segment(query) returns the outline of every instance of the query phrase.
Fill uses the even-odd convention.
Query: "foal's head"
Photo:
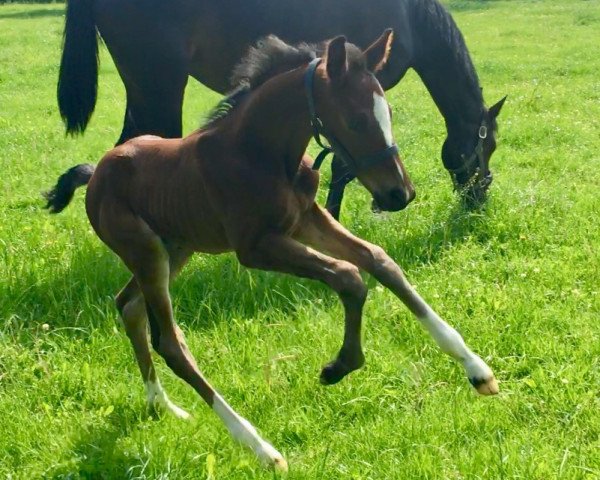
[[[389,56],[393,33],[389,29],[364,52],[348,42],[342,35],[328,42],[323,62],[317,71],[314,88],[316,113],[322,122],[324,132],[336,152],[373,196],[375,206],[382,210],[395,211],[405,208],[415,197],[414,188],[403,166],[393,139],[390,108],[385,98],[383,90],[374,74],[384,67]]]

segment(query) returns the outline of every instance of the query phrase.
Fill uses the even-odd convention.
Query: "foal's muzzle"
[[[372,211],[400,211],[407,207],[410,202],[415,198],[415,189],[411,186],[406,189],[395,188],[384,194],[373,194]]]

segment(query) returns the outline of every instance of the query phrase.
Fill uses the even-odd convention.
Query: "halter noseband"
[[[313,131],[313,137],[322,150],[317,156],[312,166],[313,170],[318,170],[321,166],[326,156],[332,153],[341,158],[352,174],[376,164],[394,154],[398,154],[398,149],[396,143],[380,151],[370,155],[366,155],[354,158],[347,150],[324,126],[320,118],[317,116],[313,94],[315,72],[322,58],[315,58],[309,64],[304,76],[304,86],[310,114],[310,121]],[[325,137],[329,141],[329,145],[324,143],[321,136]]]
[[[491,176],[482,174],[486,171],[485,164],[485,160],[483,154],[483,144],[488,134],[488,129],[484,118],[478,130],[478,142],[472,154],[466,159],[464,154],[460,156],[464,161],[463,165],[455,169],[447,168],[452,178],[455,190],[467,189],[475,186],[486,187],[491,183]],[[464,185],[459,185],[457,179],[458,175],[471,169],[477,162],[478,164],[473,174]]]

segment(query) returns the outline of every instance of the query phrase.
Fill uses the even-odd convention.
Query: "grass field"
[[[288,458],[291,479],[600,479],[600,240],[598,195],[600,184],[600,1],[596,0],[448,1],[470,48],[489,104],[508,93],[509,97],[500,118],[499,148],[492,161],[495,178],[490,199],[484,211],[468,214],[461,209],[438,155],[444,135],[444,124],[418,77],[412,72],[387,96],[393,105],[395,135],[417,189],[418,199],[404,213],[372,215],[366,191],[355,184],[349,190],[342,221],[354,232],[385,247],[404,269],[422,294],[492,366],[500,382],[500,396],[480,399],[470,388],[460,367],[440,352],[398,300],[372,281],[365,316],[366,367],[333,388],[318,385],[319,367],[336,353],[342,334],[341,308],[330,291],[312,282],[241,268],[232,255],[196,257],[172,288],[177,318],[204,373],[239,412],[248,418]],[[102,51],[99,103],[85,138],[65,138],[54,100],[64,9],[63,5],[0,5],[0,478],[80,478],[219,479],[272,478],[245,449],[234,443],[214,414],[159,361],[159,374],[172,399],[194,415],[193,422],[147,416],[144,391],[128,340],[117,325],[112,297],[128,277],[123,267],[93,234],[85,216],[81,191],[67,212],[51,217],[43,210],[40,195],[69,165],[96,161],[117,139],[122,120],[124,91],[110,58]],[[185,105],[185,131],[190,132],[219,97],[190,82]]]

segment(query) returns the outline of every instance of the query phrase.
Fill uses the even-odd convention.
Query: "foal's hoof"
[[[286,460],[281,456],[280,457],[273,460],[272,466],[275,471],[279,473],[287,473],[288,471],[288,465]]]
[[[485,378],[469,378],[469,381],[479,394],[488,396],[491,395],[495,395],[499,393],[499,387],[496,378],[492,375],[491,377]]]
[[[288,466],[287,462],[283,456],[271,445],[265,441],[261,441],[260,447],[255,452],[263,463],[267,466],[273,468],[275,472],[280,473],[288,473]]]
[[[148,404],[149,412],[151,416],[159,418],[163,413],[174,416],[176,418],[183,420],[189,420],[193,417],[189,413],[172,402],[165,395],[165,398],[156,399]]]
[[[320,383],[324,385],[332,385],[337,383],[343,379],[347,375],[353,371],[361,368],[364,364],[364,357],[362,357],[353,365],[349,365],[338,358],[328,364],[322,369],[320,377]]]
[[[469,381],[479,394],[484,395],[494,395],[499,393],[499,389],[497,381],[491,369],[481,358],[474,354],[470,359],[466,361],[464,365]]]

